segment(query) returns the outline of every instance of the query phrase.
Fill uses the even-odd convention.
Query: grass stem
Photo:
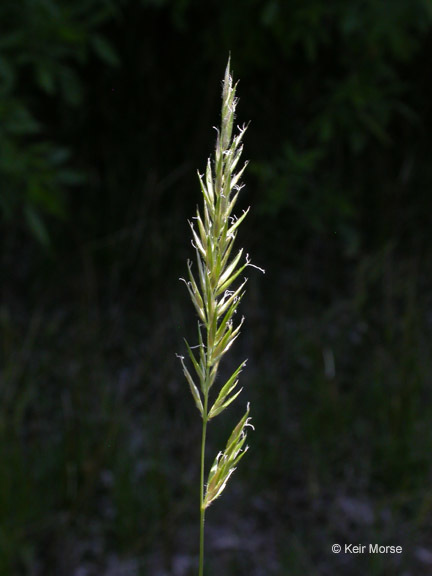
[[[205,467],[205,450],[206,442],[207,422],[207,417],[203,417],[202,429],[201,450],[200,484],[200,534],[199,557],[199,576],[203,576],[204,560],[204,530],[205,516],[204,493],[205,485],[204,481]],[[205,398],[205,406],[207,403],[207,398]]]

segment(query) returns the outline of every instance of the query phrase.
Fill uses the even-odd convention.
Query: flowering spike
[[[240,460],[247,450],[245,429],[249,424],[249,403],[245,414],[230,435],[224,451],[218,454],[210,470],[206,491],[204,485],[205,441],[208,422],[232,404],[242,390],[238,388],[238,377],[244,366],[244,361],[220,389],[213,403],[209,404],[209,393],[216,380],[220,362],[239,335],[243,319],[235,324],[234,317],[239,303],[244,293],[245,279],[235,287],[230,288],[250,262],[241,249],[233,252],[238,227],[246,217],[248,209],[238,218],[233,213],[241,187],[240,181],[247,164],[237,169],[243,150],[242,142],[246,127],[239,128],[237,134],[233,136],[233,130],[237,103],[236,88],[232,80],[229,59],[223,81],[221,125],[217,132],[214,163],[209,158],[204,176],[198,173],[203,202],[203,210],[197,210],[196,227],[191,224],[193,246],[196,250],[197,270],[194,277],[188,262],[189,280],[186,284],[198,317],[198,338],[197,353],[187,344],[188,353],[200,385],[196,385],[182,358],[182,367],[196,405],[202,416],[200,496],[200,559],[199,576],[203,576],[204,522],[205,510],[222,492]]]

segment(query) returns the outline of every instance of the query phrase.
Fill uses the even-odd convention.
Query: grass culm
[[[238,378],[246,362],[242,362],[224,384],[215,391],[214,386],[221,361],[239,335],[244,318],[234,323],[234,316],[245,291],[247,280],[241,274],[251,263],[248,255],[244,256],[243,249],[234,250],[237,231],[247,214],[247,209],[237,218],[233,213],[242,186],[240,180],[247,164],[236,171],[242,154],[243,146],[242,142],[246,127],[240,127],[233,137],[233,129],[237,102],[236,87],[233,83],[228,60],[223,83],[221,123],[217,136],[214,161],[208,160],[205,174],[199,176],[203,200],[202,211],[197,207],[197,214],[191,223],[192,241],[196,254],[196,268],[193,272],[193,262],[188,260],[188,277],[185,282],[198,317],[198,344],[192,347],[186,342],[191,371],[186,365],[183,357],[180,358],[185,376],[202,421],[200,476],[200,513],[199,576],[203,576],[204,564],[204,525],[206,509],[221,495],[230,477],[247,450],[246,441],[246,428],[250,427],[249,404],[243,416],[232,431],[223,451],[219,452],[214,460],[205,483],[205,462],[207,429],[209,421],[219,415],[238,397],[241,391]]]

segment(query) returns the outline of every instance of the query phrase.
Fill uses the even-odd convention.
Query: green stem
[[[205,449],[206,441],[207,421],[208,399],[208,394],[206,394],[204,400],[203,423],[202,428],[201,451],[200,487],[200,541],[199,564],[199,576],[203,576],[204,562],[204,527],[205,517],[204,494],[204,480],[205,458]]]

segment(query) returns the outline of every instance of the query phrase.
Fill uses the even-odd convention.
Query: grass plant
[[[233,213],[241,189],[240,180],[247,164],[236,171],[242,154],[243,146],[242,142],[246,127],[240,127],[233,137],[233,129],[237,102],[236,91],[230,72],[230,61],[228,61],[223,82],[221,124],[217,134],[214,163],[208,160],[205,175],[199,175],[203,201],[202,212],[198,207],[196,216],[190,224],[196,256],[197,272],[192,272],[192,262],[188,260],[188,278],[185,282],[198,317],[198,344],[192,348],[186,340],[188,355],[192,365],[191,371],[185,366],[184,357],[180,357],[184,373],[197,408],[201,414],[202,422],[200,475],[200,521],[199,576],[203,576],[204,564],[204,526],[206,509],[221,495],[229,479],[247,450],[246,441],[246,428],[250,426],[249,407],[230,434],[224,450],[218,453],[214,460],[205,483],[205,464],[207,429],[209,421],[221,414],[241,393],[238,377],[245,365],[243,361],[216,393],[213,387],[216,382],[220,363],[238,336],[244,319],[235,324],[234,319],[239,303],[245,292],[246,278],[240,280],[246,267],[252,265],[247,254],[244,258],[243,249],[233,250],[238,228],[247,215],[248,209],[238,218]]]

